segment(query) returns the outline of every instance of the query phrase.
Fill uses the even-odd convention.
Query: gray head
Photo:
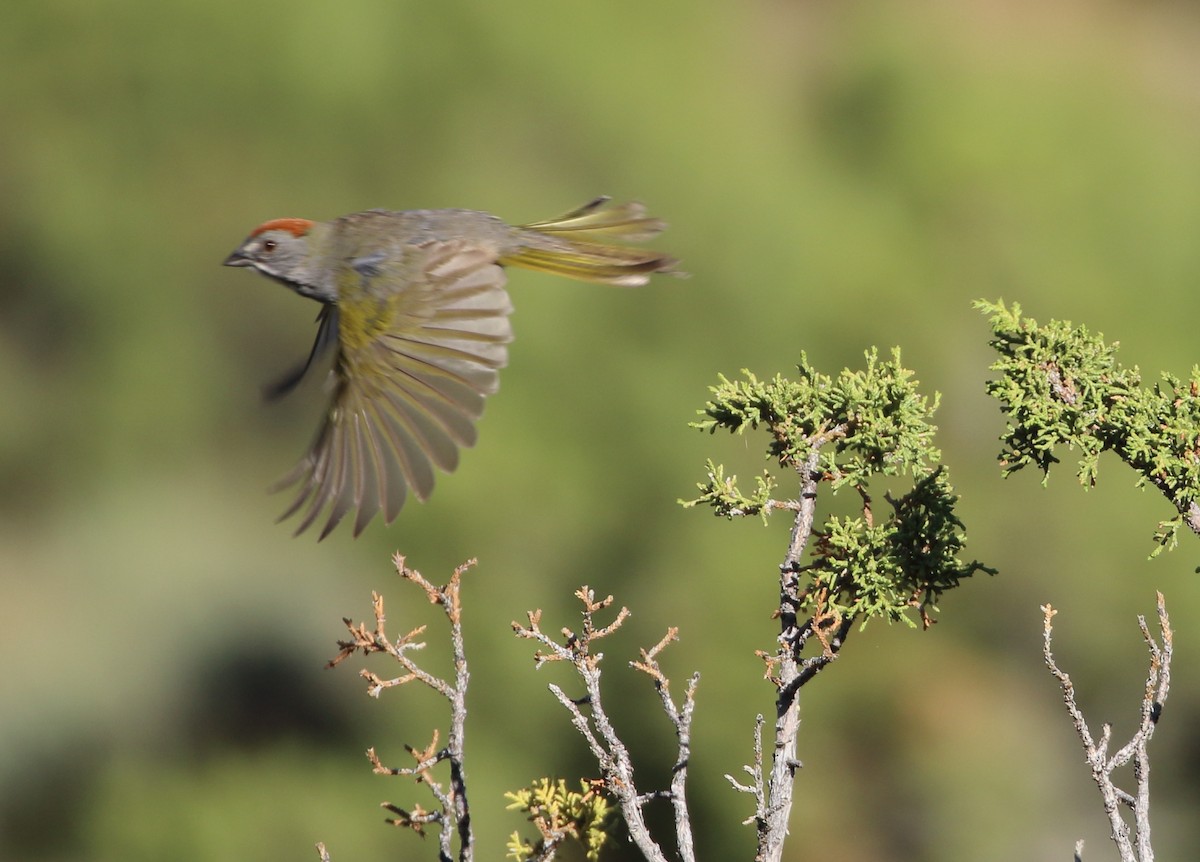
[[[317,273],[313,264],[313,234],[320,225],[310,220],[297,218],[284,218],[269,221],[255,228],[241,245],[225,259],[224,265],[251,268],[266,276],[282,283],[303,295],[324,301],[332,301],[335,297],[317,283]]]

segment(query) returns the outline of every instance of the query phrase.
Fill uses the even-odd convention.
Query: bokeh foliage
[[[1200,269],[1199,21],[1188,4],[797,3],[793,2],[421,3],[410,1],[7,4],[0,21],[0,648],[9,659],[0,710],[0,857],[39,860],[301,858],[323,839],[341,860],[421,851],[384,827],[373,802],[394,794],[357,759],[368,745],[425,739],[436,703],[396,714],[362,697],[355,680],[320,674],[341,625],[372,588],[387,589],[394,549],[430,572],[479,556],[465,614],[474,661],[471,752],[480,842],[498,848],[516,826],[501,794],[534,776],[585,772],[583,753],[506,629],[529,606],[568,609],[577,583],[617,593],[636,613],[624,632],[632,648],[680,624],[682,670],[702,669],[693,768],[704,856],[743,857],[752,839],[729,825],[730,793],[719,776],[741,762],[731,749],[771,697],[751,657],[767,628],[784,528],[709,523],[677,508],[714,442],[686,429],[717,373],[774,373],[808,355],[821,368],[853,364],[871,344],[897,344],[926,387],[943,394],[939,435],[977,555],[1005,573],[948,598],[934,635],[910,644],[883,625],[867,630],[805,702],[795,834],[836,833],[844,860],[1049,858],[1081,832],[1097,848],[1105,831],[1037,655],[1041,602],[1072,610],[1059,629],[1062,662],[1116,721],[1138,692],[1142,655],[1120,633],[1161,587],[1181,633],[1177,668],[1199,665],[1193,547],[1146,562],[1144,525],[1162,517],[1162,499],[1107,482],[1090,494],[997,480],[993,451],[1004,420],[986,393],[989,333],[970,301],[1003,295],[1041,318],[1072,319],[1117,338],[1143,369],[1185,369],[1196,363],[1196,274]],[[262,407],[257,389],[307,350],[315,307],[262,280],[218,266],[250,226],[279,215],[322,218],[369,207],[470,206],[522,221],[552,214],[601,193],[640,198],[673,225],[663,239],[694,277],[627,293],[513,274],[516,344],[473,453],[391,529],[310,544],[271,524],[281,501],[262,492],[303,450],[324,396],[315,386],[279,407]],[[1196,846],[1196,695],[1177,689],[1156,775],[1162,846]],[[622,716],[653,763],[655,706],[629,698]],[[720,453],[729,472],[758,473],[759,452]]]

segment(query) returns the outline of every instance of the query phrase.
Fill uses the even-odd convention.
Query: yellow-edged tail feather
[[[647,216],[643,204],[634,202],[607,207],[610,198],[600,197],[579,208],[553,219],[522,225],[517,228],[520,245],[516,251],[502,257],[499,263],[555,274],[583,281],[629,287],[645,285],[652,273],[685,275],[675,269],[678,259],[659,252],[606,242],[610,238],[640,243],[661,233],[667,226],[664,221]]]

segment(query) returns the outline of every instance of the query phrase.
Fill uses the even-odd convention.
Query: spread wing
[[[396,517],[410,491],[420,500],[427,499],[434,485],[434,465],[447,473],[457,466],[459,448],[475,444],[475,422],[482,413],[485,397],[498,389],[498,370],[507,364],[511,305],[502,268],[495,263],[495,252],[459,241],[438,241],[410,247],[403,261],[392,263],[383,253],[354,260],[344,277],[342,296],[354,295],[354,302],[344,300],[337,306],[338,350],[335,393],[323,424],[307,455],[277,487],[300,485],[298,495],[280,520],[304,510],[296,535],[309,528],[328,507],[328,515],[320,537],[326,537],[349,512],[356,511],[353,534],[357,536],[380,510],[388,524]]]

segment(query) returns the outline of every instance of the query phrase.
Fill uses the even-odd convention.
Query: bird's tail
[[[678,260],[662,253],[608,242],[612,238],[632,242],[648,241],[667,227],[664,221],[646,216],[644,205],[634,202],[609,207],[608,197],[600,197],[581,207],[556,218],[519,226],[516,231],[520,247],[498,260],[501,265],[511,265],[560,275],[584,281],[620,286],[640,286],[647,283],[652,273],[684,275],[675,269]]]

